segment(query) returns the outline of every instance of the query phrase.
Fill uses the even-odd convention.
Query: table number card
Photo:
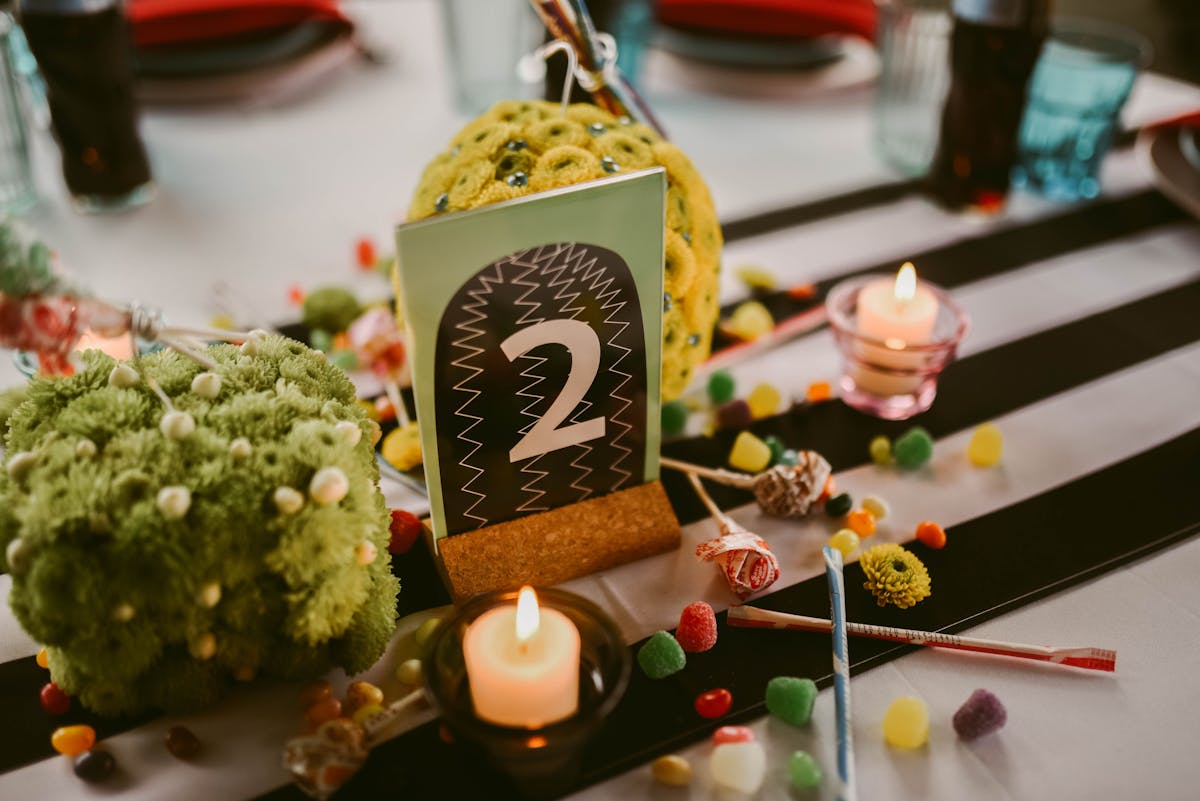
[[[453,563],[464,548],[477,563],[484,551],[518,563],[512,570],[489,568],[489,584],[503,585],[516,573],[541,582],[559,574],[587,572],[576,565],[547,566],[550,561],[582,562],[591,570],[608,545],[589,531],[572,533],[573,523],[594,514],[596,523],[621,512],[614,506],[637,500],[623,512],[632,518],[661,506],[646,485],[658,486],[665,176],[661,168],[520,198],[509,202],[407,224],[396,230],[404,317],[410,330],[415,394],[430,495],[432,537],[457,590]],[[638,520],[629,519],[625,536],[640,540]]]

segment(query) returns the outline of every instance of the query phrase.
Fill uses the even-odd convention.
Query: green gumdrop
[[[782,720],[795,726],[804,726],[810,722],[813,707],[817,693],[816,685],[812,680],[804,678],[781,676],[771,679],[767,686],[765,700],[768,711]]]
[[[733,376],[726,370],[718,370],[710,376],[707,387],[709,396],[714,404],[723,404],[733,399],[736,386]]]
[[[921,427],[914,427],[897,438],[893,444],[892,452],[898,466],[907,469],[916,469],[929,461],[933,453],[933,440],[929,433]]]
[[[335,333],[345,331],[361,311],[361,307],[355,295],[345,288],[336,286],[320,287],[305,296],[302,312],[303,322],[311,328]]]
[[[840,517],[850,512],[853,506],[853,498],[847,493],[841,493],[830,498],[826,501],[824,509],[827,515],[831,517]]]
[[[681,670],[686,666],[686,656],[682,648],[672,635],[665,631],[660,630],[650,637],[648,641],[638,650],[637,661],[644,673],[651,679],[662,679]]]
[[[773,435],[769,435],[763,440],[771,452],[771,459],[770,464],[775,465],[782,462],[785,449],[783,442],[777,437]]]
[[[676,435],[683,431],[687,421],[688,413],[684,404],[678,401],[672,401],[663,404],[661,412],[662,428],[664,435]]]
[[[798,789],[811,789],[820,785],[822,773],[819,765],[811,755],[804,751],[799,750],[792,753],[788,761],[788,771],[792,785]]]
[[[792,449],[785,449],[781,454],[779,461],[779,463],[789,466],[795,466],[798,462],[798,454],[796,450]]]
[[[312,348],[319,351],[328,352],[332,347],[333,336],[323,329],[318,328],[311,331],[309,337],[309,342]]]

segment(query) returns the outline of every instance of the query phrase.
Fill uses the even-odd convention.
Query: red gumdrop
[[[377,256],[375,247],[372,241],[364,237],[359,239],[356,244],[356,260],[359,267],[364,270],[368,270],[373,268],[377,260]]]
[[[693,602],[682,611],[675,637],[685,652],[698,653],[711,649],[717,641],[717,628],[715,614],[711,606],[704,602]]]
[[[407,552],[415,543],[421,532],[422,527],[419,518],[407,510],[399,509],[393,509],[391,513],[389,552],[393,554],[402,554]]]
[[[728,743],[751,742],[755,741],[755,736],[752,730],[744,726],[721,726],[712,734],[712,741],[714,746]]]
[[[725,715],[732,706],[732,695],[728,689],[718,688],[700,694],[695,700],[694,705],[698,714],[705,718],[714,719]]]
[[[43,708],[47,713],[55,716],[66,714],[71,704],[71,698],[56,683],[50,682],[43,687],[40,693],[40,701]]]

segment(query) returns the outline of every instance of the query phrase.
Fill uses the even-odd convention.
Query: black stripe
[[[910,610],[880,609],[861,587],[862,571],[856,563],[846,568],[846,600],[848,620],[953,633],[1066,589],[1190,537],[1200,529],[1200,495],[1194,492],[1195,477],[1200,473],[1200,428],[1165,444],[1060,487],[950,529],[948,547],[937,552],[915,543],[911,547],[926,564],[933,578],[933,596]],[[584,778],[576,790],[644,764],[656,755],[684,747],[708,735],[716,726],[748,721],[766,713],[762,699],[768,680],[779,675],[808,676],[823,687],[831,684],[829,635],[728,628],[721,614],[718,645],[708,653],[690,656],[686,670],[665,680],[651,681],[636,669],[628,692],[585,756]],[[515,798],[504,781],[465,756],[462,749],[440,742],[436,720],[377,747],[364,767],[339,794],[338,798]],[[822,616],[828,613],[827,581],[821,576],[778,591],[756,602],[765,608]],[[857,674],[913,651],[913,647],[855,638],[850,645],[852,672]],[[696,694],[715,687],[727,687],[734,696],[734,711],[718,721],[704,721],[691,710]],[[1055,672],[1064,684],[1081,679],[1073,669],[1031,664],[1029,669]],[[262,797],[275,800],[304,798],[297,789],[288,785]],[[996,657],[946,655],[948,669],[969,668],[964,661]],[[1134,502],[1097,503],[1104,499],[1138,499]],[[1106,645],[1065,641],[1056,645]]]
[[[722,223],[722,233],[727,243],[840,215],[864,210],[868,208],[893,202],[917,191],[922,183],[917,180],[905,180],[875,185],[812,201],[803,202],[735,219]]]

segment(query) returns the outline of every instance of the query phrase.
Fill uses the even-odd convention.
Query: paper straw
[[[849,634],[916,645],[1009,656],[1107,672],[1115,671],[1116,651],[1092,647],[1059,647],[1032,645],[953,635],[944,633],[905,629],[848,622],[846,628]],[[739,605],[728,610],[728,623],[733,626],[826,632],[831,631],[833,626],[830,620],[766,610]]]
[[[839,783],[837,794],[838,801],[856,801],[857,796],[854,781],[854,768],[849,687],[849,672],[844,597],[844,583],[841,552],[829,546],[823,548],[831,604],[834,681],[838,749],[837,760]]]

